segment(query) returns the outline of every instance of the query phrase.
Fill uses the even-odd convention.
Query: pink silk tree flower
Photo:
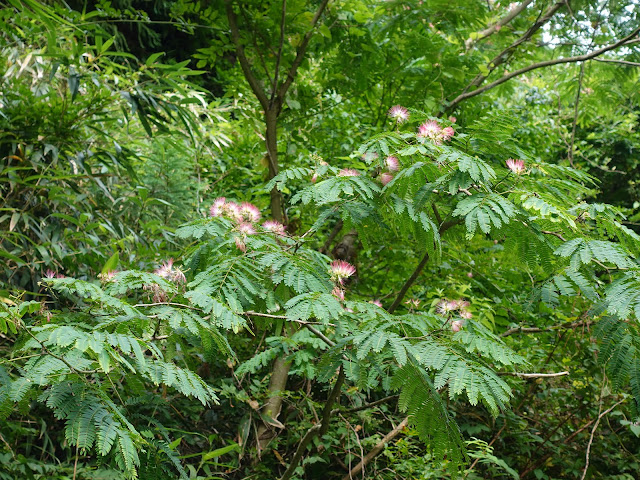
[[[330,264],[330,272],[332,280],[336,281],[341,284],[343,283],[344,279],[348,278],[355,274],[356,268],[352,265],[345,261],[341,260],[336,260]]]
[[[383,186],[385,186],[393,179],[393,175],[390,173],[384,172],[386,173],[382,173],[379,178]]]
[[[267,220],[269,221],[265,221],[262,225],[262,228],[270,232],[276,233],[280,235],[284,235],[285,233],[285,226],[281,223],[277,221],[273,220]]]
[[[409,119],[410,114],[408,110],[404,107],[399,105],[394,105],[396,106],[391,107],[388,113],[390,118],[395,119],[398,124],[403,123]]]
[[[223,215],[224,211],[224,207],[226,202],[226,198],[224,197],[220,197],[215,200],[213,204],[210,208],[210,212],[209,212],[211,217],[218,217]]]
[[[388,156],[385,160],[385,165],[389,172],[395,172],[399,170],[399,161],[397,157],[393,156]]]
[[[455,334],[455,332],[459,332],[462,328],[463,326],[463,322],[459,320],[458,320],[451,322],[451,329]]]
[[[240,206],[239,210],[241,215],[243,219],[252,222],[256,222],[260,220],[261,216],[260,210],[254,205],[248,202],[243,202]]]
[[[429,120],[419,126],[418,132],[418,136],[428,138],[434,140],[438,138],[442,130],[442,129],[436,120]]]
[[[517,175],[521,175],[525,170],[525,164],[523,160],[517,159],[508,159],[506,162],[507,167],[514,173]]]
[[[450,126],[449,127],[445,127],[442,132],[442,134],[443,140],[447,141],[455,135],[455,133],[454,129]]]
[[[354,169],[350,169],[346,168],[348,169],[343,169],[338,172],[337,176],[342,177],[353,177],[360,176],[360,172]]]
[[[237,230],[238,231],[244,235],[251,235],[256,233],[255,229],[251,223],[244,222],[239,224],[238,224],[236,228]]]

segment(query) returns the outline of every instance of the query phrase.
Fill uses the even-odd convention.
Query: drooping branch
[[[472,88],[477,87],[483,83],[496,68],[509,60],[519,46],[532,38],[535,33],[539,31],[541,27],[547,23],[565,3],[565,0],[559,0],[548,8],[546,12],[519,38],[496,56],[486,64],[487,74],[478,74],[464,89],[462,93],[466,93]]]
[[[533,0],[525,0],[519,5],[512,9],[503,17],[483,30],[476,32],[465,41],[465,47],[467,51],[471,49],[475,43],[485,39],[490,36],[499,31],[501,28],[509,23],[517,16],[527,8],[527,6],[533,2]]]
[[[510,73],[482,87],[472,91],[461,94],[448,104],[446,111],[453,110],[458,104],[467,99],[477,96],[527,72],[546,67],[560,64],[581,62],[591,60],[607,52],[615,49],[627,43],[640,32],[640,26],[632,31],[633,32],[622,39],[614,43],[593,51],[587,54],[544,61],[527,66]]]
[[[232,41],[236,49],[236,53],[241,67],[245,77],[257,99],[258,99],[262,107],[267,111],[269,104],[268,99],[263,87],[253,71],[249,62],[245,54],[244,47],[241,41],[236,17],[231,0],[225,0],[225,7],[230,28]]]

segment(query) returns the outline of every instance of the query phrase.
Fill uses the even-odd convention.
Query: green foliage
[[[393,427],[393,439],[364,466],[367,478],[465,478],[632,478],[638,470],[640,270],[637,225],[638,69],[635,43],[607,51],[604,59],[533,69],[493,89],[491,82],[542,60],[584,54],[619,40],[637,28],[639,10],[618,1],[603,9],[593,1],[547,6],[533,2],[485,38],[483,31],[510,13],[501,2],[328,2],[293,2],[101,1],[88,4],[7,0],[0,11],[0,193],[0,369],[0,478],[255,478],[344,478]],[[560,9],[540,31],[526,37],[547,7]],[[388,117],[393,104],[408,105],[407,118]],[[268,210],[285,224],[260,222]],[[590,468],[584,471],[586,444],[590,447]],[[410,428],[396,429],[406,416]],[[522,159],[522,169],[506,161]]]

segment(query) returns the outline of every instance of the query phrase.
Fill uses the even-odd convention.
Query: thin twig
[[[509,60],[519,46],[527,41],[551,19],[564,4],[564,0],[559,0],[548,8],[546,12],[540,17],[536,21],[525,33],[514,42],[502,51],[486,64],[487,74],[480,73],[465,87],[462,93],[467,93],[471,88],[480,86],[495,69]]]
[[[501,334],[500,336],[503,337],[509,336],[515,333],[535,333],[544,332],[562,329],[573,329],[577,327],[584,326],[590,326],[594,322],[591,320],[584,320],[586,321],[572,322],[543,328],[539,327],[514,327],[509,329]]]

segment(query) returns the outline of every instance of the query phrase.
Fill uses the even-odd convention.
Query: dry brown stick
[[[348,474],[343,477],[342,480],[351,480],[362,472],[362,471],[367,464],[384,449],[385,445],[394,438],[399,435],[403,428],[407,426],[408,422],[408,416],[404,419],[379,442],[373,448],[357,465],[350,470]]]

